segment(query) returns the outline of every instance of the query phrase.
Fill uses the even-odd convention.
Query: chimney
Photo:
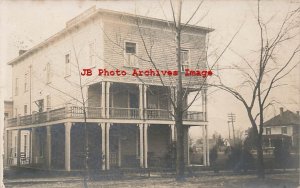
[[[26,52],[28,50],[19,50],[19,56],[20,56]]]
[[[280,107],[280,116],[284,115],[283,114],[283,107]]]

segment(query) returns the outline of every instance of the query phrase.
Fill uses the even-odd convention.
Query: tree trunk
[[[184,136],[183,123],[183,90],[182,83],[181,62],[181,16],[182,0],[178,0],[177,2],[178,7],[177,5],[178,11],[174,14],[176,14],[176,18],[174,17],[176,21],[175,27],[176,35],[176,61],[178,73],[177,82],[177,90],[175,114],[175,125],[177,133],[176,152],[176,180],[179,181],[184,181],[184,141],[183,134]]]
[[[176,112],[175,120],[175,124],[177,132],[176,150],[176,180],[179,181],[184,181],[184,139],[183,135],[184,136],[183,132],[184,132],[183,128],[182,117],[182,113],[178,112]]]
[[[263,151],[262,144],[262,136],[260,135],[258,135],[257,144],[257,171],[257,177],[263,179],[265,178],[264,165]]]

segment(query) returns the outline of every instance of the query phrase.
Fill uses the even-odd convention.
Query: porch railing
[[[51,110],[50,111],[49,117],[50,115],[50,121],[54,121],[64,119],[66,115],[65,116],[66,107],[61,107],[63,108],[59,108]]]
[[[203,112],[195,111],[185,111],[187,112],[183,113],[183,120],[197,121],[198,120],[204,120],[204,117]]]
[[[84,119],[84,112],[83,107],[73,106],[69,106],[67,107],[63,107],[54,109],[44,112],[35,113],[31,115],[22,116],[15,118],[7,119],[7,126],[28,125],[60,120],[68,118]],[[141,119],[139,108],[126,108],[110,107],[109,110],[109,118],[124,119]],[[146,119],[153,120],[173,120],[171,115],[170,110],[162,109],[145,109],[144,114]],[[183,114],[183,119],[186,121],[204,121],[204,112],[188,111]],[[86,107],[86,114],[88,119],[100,119],[106,117],[102,117],[102,107]]]
[[[85,107],[86,117],[86,118],[91,119],[97,119],[101,118],[101,109],[103,108],[99,107]],[[67,113],[73,118],[84,118],[84,108],[82,107],[73,106],[69,109],[71,110]]]
[[[139,113],[139,109],[137,108],[110,108],[109,111],[110,117],[113,118],[119,118],[123,119],[121,118],[130,119],[139,119],[140,117]]]
[[[146,109],[146,115],[147,119],[152,119],[167,120],[171,120],[171,116],[170,112],[171,112],[170,110],[160,109]]]

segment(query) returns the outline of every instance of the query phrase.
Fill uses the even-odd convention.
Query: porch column
[[[207,166],[210,166],[210,162],[209,151],[209,145],[208,136],[208,132],[207,125],[205,125],[206,135],[205,133],[206,137],[206,143],[207,157]]]
[[[190,156],[189,149],[190,145],[189,132],[189,127],[190,129],[189,125],[186,129],[187,143],[187,164],[189,167],[190,163]]]
[[[105,135],[106,139],[106,170],[109,170],[110,168],[110,149],[109,145],[110,147],[109,140],[110,136],[109,138],[110,127],[110,123],[107,123],[106,126],[106,137]]]
[[[101,154],[102,162],[102,170],[105,170],[106,168],[106,159],[105,161],[106,155],[106,148],[105,150],[106,142],[105,136],[106,134],[105,123],[101,123],[100,126],[101,126],[101,130],[102,136],[101,134],[102,143],[101,143],[102,145],[101,150],[102,150]]]
[[[205,145],[206,151],[206,166],[209,166],[210,165],[209,158],[209,149],[208,134],[207,125],[204,125],[205,135],[205,143],[206,147]]]
[[[28,155],[29,159],[28,164],[30,164],[31,160],[31,148],[32,142],[31,144],[32,138],[31,140],[32,134],[31,128],[29,131],[29,137],[28,141],[29,139],[28,150]]]
[[[140,162],[140,167],[143,168],[144,166],[144,150],[143,152],[144,148],[144,140],[143,131],[144,125],[142,124],[137,125],[139,126],[139,146],[140,154],[139,152]]]
[[[140,119],[144,119],[143,110],[144,106],[143,99],[143,94],[144,96],[143,91],[143,85],[139,85],[139,109]]]
[[[204,87],[204,89],[201,94],[202,94],[202,105],[203,119],[205,121],[207,121],[207,101],[206,90]]]
[[[170,126],[171,130],[171,142],[172,142],[176,141],[175,128],[175,124],[171,124]]]
[[[109,118],[109,110],[110,104],[109,106],[110,96],[110,82],[106,82],[106,105],[105,103],[106,107],[106,118]]]
[[[144,167],[147,168],[148,168],[148,128],[149,124],[144,124]]]
[[[171,87],[171,89],[170,87],[171,91],[170,94],[171,92],[171,97],[174,103],[176,103],[176,97],[177,93],[175,87]],[[170,101],[171,105],[170,103],[171,107],[171,113],[173,114],[172,119],[173,120],[175,120],[174,116],[175,118],[175,108],[171,102]]]
[[[36,129],[38,128],[31,128],[31,144],[30,148],[31,146],[30,152],[31,150],[30,155],[30,163],[33,164],[35,163],[36,143]]]
[[[205,133],[206,135],[205,130],[205,126],[202,126],[202,132],[203,146],[203,165],[206,166],[207,166],[207,159],[206,158],[207,154],[205,153],[207,153],[206,148],[206,137]]]
[[[20,153],[21,149],[21,131],[19,128],[17,131],[17,166],[20,166],[20,161],[21,151]]]
[[[142,87],[143,85],[143,105],[144,115],[144,119],[148,118],[147,117],[146,108],[147,110],[147,86],[143,84]]]
[[[47,126],[46,128],[47,132],[47,136],[46,141],[47,145],[46,149],[47,147],[47,157],[46,155],[47,163],[47,168],[49,168],[50,170],[51,166],[51,126]]]
[[[9,137],[10,138],[9,134],[10,132],[6,130],[3,131],[5,131],[4,135],[5,139],[4,137],[5,143],[4,153],[5,157],[4,155],[5,158],[3,159],[4,161],[4,165],[9,166],[10,164],[8,163],[9,159],[10,155],[9,157],[10,149],[9,150],[10,146],[10,141]],[[7,125],[7,121],[5,124]],[[5,136],[6,134],[6,138]]]
[[[71,169],[71,161],[70,163],[71,159],[71,131],[72,123],[70,122],[68,122],[64,124],[65,126],[65,169],[66,171],[70,171]]]
[[[106,99],[105,96],[106,96],[105,93],[105,82],[103,81],[101,85],[101,115],[103,119],[105,116],[106,109],[105,106],[106,101],[104,100]]]

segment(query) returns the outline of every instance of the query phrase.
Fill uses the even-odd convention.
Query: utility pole
[[[234,124],[236,117],[236,115],[232,113],[229,113],[228,116],[228,125],[229,127],[229,122],[231,122],[232,126],[233,138],[233,142],[235,145],[235,135]]]
[[[230,134],[230,121],[227,121],[228,125],[228,129],[229,137],[229,143],[231,139]]]

